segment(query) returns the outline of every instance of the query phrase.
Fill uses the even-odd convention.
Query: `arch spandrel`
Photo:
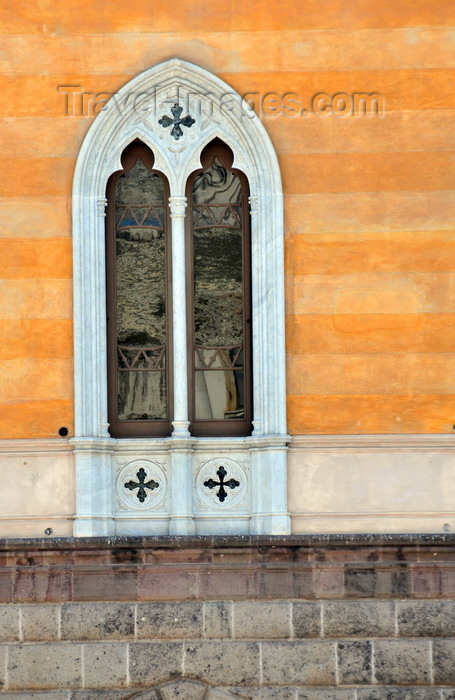
[[[203,69],[179,59],[173,59],[144,72],[124,85],[98,114],[88,132],[79,156],[75,177],[75,184],[82,177],[87,177],[86,169],[90,170],[92,183],[95,179],[100,187],[118,167],[122,150],[133,138],[140,138],[155,151],[156,168],[163,171],[170,181],[173,195],[183,194],[186,180],[190,173],[200,167],[199,156],[201,149],[216,137],[226,142],[235,152],[234,167],[242,170],[249,179],[252,194],[262,185],[270,192],[281,191],[281,182],[276,157],[268,136],[259,118],[243,101],[240,95],[224,82]],[[189,127],[182,126],[183,135],[177,140],[170,137],[170,129],[158,123],[166,115],[170,117],[174,99],[183,109],[182,118],[190,114],[196,122]],[[99,191],[97,196],[103,196],[103,191]]]

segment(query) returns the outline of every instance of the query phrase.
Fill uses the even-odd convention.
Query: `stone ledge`
[[[222,537],[157,537],[71,538],[4,540],[0,545],[0,602],[122,601],[287,599],[450,598],[455,597],[455,535],[449,535],[325,535],[327,536],[256,537],[244,536]]]
[[[305,548],[323,547],[346,548],[365,546],[427,548],[432,547],[455,548],[455,533],[427,533],[369,534],[264,535],[259,536],[247,535],[223,536],[131,536],[38,538],[0,538],[0,552],[32,550],[84,550],[103,549],[107,550],[139,548],[144,549],[184,549],[205,548],[218,549],[234,547],[269,548],[279,547],[288,548],[300,547]]]

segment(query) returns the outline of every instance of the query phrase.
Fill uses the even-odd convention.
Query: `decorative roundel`
[[[203,462],[197,474],[196,483],[197,492],[202,501],[213,509],[213,507],[220,508],[230,508],[236,506],[244,497],[247,490],[247,472],[242,464],[229,458],[214,458]]]
[[[153,461],[142,459],[138,459],[126,463],[118,470],[116,482],[116,487],[117,495],[121,503],[129,509],[146,509],[155,508],[160,505],[167,491],[167,479],[160,463]]]

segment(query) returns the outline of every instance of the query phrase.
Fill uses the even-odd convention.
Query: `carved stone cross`
[[[158,121],[163,127],[167,127],[173,125],[171,132],[171,136],[176,140],[183,136],[183,132],[180,125],[190,128],[196,121],[189,115],[180,120],[180,118],[183,108],[178,105],[178,103],[174,103],[173,107],[171,107],[173,118],[165,115]]]
[[[145,470],[141,467],[137,473],[138,482],[131,480],[125,483],[124,485],[128,490],[134,491],[137,487],[138,491],[136,495],[139,501],[143,503],[147,497],[147,493],[145,489],[153,490],[159,487],[159,483],[158,483],[152,479],[145,483],[146,474]]]
[[[204,486],[212,489],[218,486],[220,487],[216,495],[220,502],[224,502],[228,494],[224,487],[226,486],[231,489],[236,488],[240,486],[240,482],[233,478],[226,481],[223,480],[227,474],[227,472],[223,466],[221,466],[216,473],[220,480],[218,483],[211,478],[204,482]]]

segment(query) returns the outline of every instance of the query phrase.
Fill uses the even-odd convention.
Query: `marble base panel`
[[[40,440],[5,440],[0,443],[0,536],[13,537],[124,535],[206,535],[285,534],[288,521],[284,490],[287,478],[288,505],[294,534],[331,533],[385,533],[408,532],[449,533],[455,531],[454,436],[295,436],[287,449],[282,445],[242,441],[236,448],[220,442],[200,441],[190,446],[186,443],[161,446],[155,441],[146,441],[139,447],[137,441],[87,441],[75,443],[64,439]],[[205,482],[217,482],[220,466],[226,469],[225,481],[235,480],[239,486],[225,488],[227,495],[222,503],[218,498],[219,486],[204,486]],[[124,483],[137,482],[141,467],[145,473],[144,482],[152,480],[159,485],[147,490],[144,502],[138,499],[139,488],[127,489]],[[75,475],[75,461],[79,464],[77,479]]]
[[[297,436],[293,438],[288,455],[288,506],[291,513],[293,533],[332,533],[455,532],[455,435],[380,435],[322,436]]]
[[[286,438],[245,438],[224,440],[171,438],[167,440],[93,440],[73,439],[76,467],[76,516],[74,534],[78,536],[127,535],[193,535],[290,534],[290,521],[286,506]]]
[[[63,537],[72,536],[75,507],[74,457],[72,448],[66,439],[33,439],[29,440],[0,440],[0,534],[5,537],[33,537],[50,536]]]

